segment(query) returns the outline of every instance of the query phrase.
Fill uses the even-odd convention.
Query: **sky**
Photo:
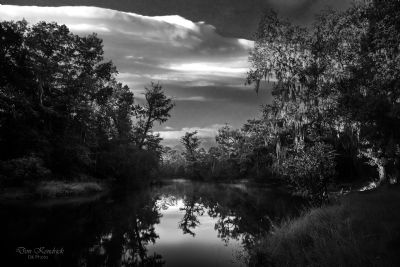
[[[247,69],[249,69],[248,54],[253,45],[252,36],[256,30],[263,11],[268,8],[274,8],[280,14],[301,25],[309,25],[316,13],[327,5],[337,9],[347,8],[349,0],[202,0],[96,0],[62,0],[58,1],[46,0],[0,0],[0,20],[19,20],[24,18],[30,23],[41,21],[53,21],[67,25],[74,34],[85,35],[96,32],[103,41],[106,60],[112,60],[119,70],[118,80],[130,87],[139,103],[143,97],[144,87],[153,82],[160,82],[168,96],[172,97],[176,105],[172,112],[170,120],[154,129],[165,139],[164,144],[172,146],[177,144],[186,131],[198,131],[200,137],[210,140],[214,138],[217,129],[227,123],[235,127],[239,127],[248,120],[258,117],[260,105],[271,102],[270,86],[265,84],[263,90],[257,95],[251,86],[244,86]]]

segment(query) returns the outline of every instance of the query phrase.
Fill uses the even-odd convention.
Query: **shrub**
[[[280,172],[296,190],[306,197],[311,199],[316,204],[320,204],[326,200],[327,200],[327,185],[335,173],[335,169],[334,152],[331,146],[320,142],[317,142],[312,145],[291,153],[282,161],[279,167]]]
[[[0,165],[0,172],[3,178],[1,183],[6,186],[10,186],[21,185],[25,181],[35,181],[50,177],[51,171],[44,166],[43,160],[35,155],[28,155],[30,156],[23,157],[1,162]]]
[[[99,192],[103,190],[103,186],[96,182],[79,182],[71,183],[60,181],[50,181],[46,182],[42,182],[38,185],[36,189],[36,193],[42,197],[55,197],[60,196],[81,195],[86,193],[92,193]]]

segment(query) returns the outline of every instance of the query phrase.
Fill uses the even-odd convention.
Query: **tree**
[[[307,148],[296,153],[292,153],[281,162],[280,166],[281,172],[291,185],[305,197],[310,199],[315,204],[319,205],[328,200],[328,191],[327,187],[330,181],[335,176],[335,169],[334,152],[331,146],[317,142],[311,146],[305,147]]]
[[[181,142],[185,149],[183,153],[184,156],[186,161],[187,174],[198,178],[199,174],[199,168],[198,170],[199,160],[199,149],[201,142],[197,135],[197,131],[192,131],[194,132],[186,132],[184,136],[181,138]]]
[[[0,88],[2,117],[0,140],[2,159],[21,157],[28,154],[38,154],[54,172],[67,173],[89,168],[93,161],[91,154],[93,148],[97,146],[96,129],[96,122],[101,114],[98,112],[104,101],[99,98],[103,90],[114,90],[116,69],[111,62],[103,62],[102,42],[95,34],[83,37],[71,34],[65,25],[41,22],[28,28],[26,21],[20,22],[2,22],[0,26],[2,37],[6,42],[2,42],[1,69],[5,70]],[[15,51],[15,42],[19,42],[20,48]]]
[[[271,130],[271,123],[265,119],[252,120],[248,120],[243,126],[242,131],[245,137],[244,150],[242,153],[246,154],[249,162],[247,167],[249,170],[247,171],[252,171],[252,175],[254,175],[258,178],[272,178],[273,163],[275,158],[275,148],[277,139],[275,134]]]
[[[368,1],[354,5],[346,11],[339,13],[328,9],[317,16],[312,30],[295,26],[286,20],[280,19],[274,11],[266,13],[257,32],[254,50],[250,54],[251,69],[248,73],[247,84],[254,84],[257,91],[260,87],[260,80],[273,78],[276,82],[273,91],[273,103],[264,108],[263,123],[267,128],[266,133],[276,148],[276,159],[275,164],[278,168],[285,160],[302,154],[321,142],[334,148],[337,152],[335,158],[336,162],[351,161],[353,169],[366,160],[372,165],[377,167],[379,179],[378,184],[387,182],[387,175],[395,182],[400,172],[400,137],[397,130],[400,126],[399,111],[400,94],[398,88],[399,74],[399,37],[400,28],[398,23],[399,15],[397,11],[400,6],[398,1]],[[338,166],[342,177],[349,168]]]
[[[244,147],[245,141],[245,137],[242,132],[238,129],[233,129],[228,125],[226,125],[219,129],[216,137],[216,141],[218,145],[218,148],[221,152],[220,160],[220,164],[225,173],[226,178],[232,179],[233,178],[240,177],[246,170],[246,166],[247,155]]]
[[[150,89],[146,87],[145,97],[146,101],[145,106],[137,106],[136,112],[136,116],[138,120],[136,129],[137,141],[137,145],[138,149],[143,149],[144,146],[153,146],[156,144],[152,141],[158,140],[151,135],[151,131],[155,122],[157,122],[160,124],[164,123],[170,116],[170,112],[174,105],[171,99],[166,96],[160,84],[151,83],[151,87]]]
[[[388,174],[396,181],[399,175],[400,139],[399,129],[400,125],[400,93],[399,86],[400,72],[398,67],[400,62],[399,50],[400,38],[399,11],[400,3],[396,1],[371,1],[365,5],[352,9],[353,13],[359,12],[358,21],[364,25],[363,30],[359,35],[360,43],[357,60],[351,67],[349,77],[341,82],[341,108],[350,114],[352,120],[360,125],[360,153],[368,159],[370,164],[377,167],[379,175],[378,184],[386,183]]]
[[[265,146],[275,146],[272,167],[281,175],[285,176],[283,165],[294,158],[299,160],[296,164],[305,164],[307,159],[303,156],[321,143],[328,147],[334,146],[336,148],[342,147],[340,143],[344,136],[353,135],[354,131],[348,129],[357,126],[339,112],[339,97],[340,93],[338,84],[344,77],[348,77],[347,65],[353,63],[351,56],[358,47],[354,44],[358,39],[351,40],[347,35],[345,24],[352,21],[349,17],[343,18],[332,10],[327,10],[317,18],[312,30],[293,25],[289,21],[279,18],[275,12],[267,12],[260,24],[256,37],[255,46],[249,57],[252,67],[248,73],[247,84],[255,84],[255,91],[259,91],[261,79],[271,79],[275,80],[272,93],[273,97],[273,103],[263,108],[263,117],[260,122]],[[351,36],[358,36],[359,27],[356,23]],[[299,176],[293,176],[293,179],[303,179]],[[327,159],[334,162],[335,158],[331,157]],[[306,186],[303,182],[297,185]],[[253,126],[247,129],[257,129]],[[266,152],[273,150],[269,147]]]
[[[229,125],[226,125],[219,129],[218,128],[218,133],[216,137],[216,141],[221,150],[224,154],[224,156],[228,158],[233,158],[238,157],[244,142],[244,137],[240,130],[236,129],[232,129]]]
[[[162,158],[161,173],[163,175],[165,175],[169,177],[184,177],[184,170],[185,160],[181,152],[182,151],[176,150],[178,149],[173,149],[167,146],[163,148]]]
[[[220,175],[218,171],[218,165],[220,165],[222,158],[222,151],[217,147],[210,147],[207,154],[207,159],[209,167],[210,172],[210,176],[213,178],[218,176]]]
[[[181,142],[184,147],[185,151],[183,153],[187,161],[196,161],[197,157],[198,150],[200,146],[201,142],[199,138],[195,135],[197,135],[197,131],[192,131],[194,132],[186,132],[184,136],[181,138]]]
[[[134,96],[130,89],[116,80],[117,69],[111,61],[104,62],[102,41],[94,34],[82,37],[71,33],[65,25],[42,22],[29,27],[25,20],[19,22],[0,22],[0,175],[13,176],[19,170],[10,170],[10,165],[20,169],[25,173],[44,173],[63,178],[76,177],[82,174],[101,177],[130,178],[146,174],[157,165],[161,152],[160,137],[151,133],[154,122],[164,123],[170,116],[169,112],[173,106],[170,99],[166,97],[160,85],[152,84],[152,89],[146,89],[146,103],[143,107],[135,105]],[[137,123],[133,120],[136,115]]]

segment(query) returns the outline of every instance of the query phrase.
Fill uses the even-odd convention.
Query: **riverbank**
[[[342,197],[338,202],[332,205],[319,208],[314,208],[305,212],[298,218],[288,220],[278,226],[274,226],[274,230],[259,242],[251,261],[256,262],[262,266],[268,265],[277,266],[381,266],[400,266],[400,186],[394,186],[363,192],[354,192]]]
[[[74,182],[64,181],[59,181],[54,180],[50,181],[44,181],[26,186],[20,187],[9,187],[3,188],[0,192],[0,201],[36,200],[45,199],[65,198],[87,196],[104,192],[108,190],[107,184],[97,181],[78,181]]]

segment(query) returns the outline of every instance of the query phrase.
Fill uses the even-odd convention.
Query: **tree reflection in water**
[[[0,227],[4,230],[3,241],[5,254],[11,256],[15,266],[27,265],[25,259],[15,254],[15,247],[21,246],[32,247],[62,247],[66,252],[60,257],[51,258],[42,266],[162,266],[167,258],[171,261],[178,258],[189,257],[194,255],[183,255],[180,249],[200,246],[196,239],[202,240],[204,246],[187,253],[212,253],[200,255],[211,258],[222,257],[220,253],[208,252],[207,247],[211,249],[220,238],[228,247],[231,239],[238,240],[245,251],[253,246],[257,238],[269,231],[271,223],[291,215],[299,205],[299,201],[276,191],[261,187],[222,185],[207,183],[185,182],[173,182],[163,186],[123,193],[117,192],[113,195],[95,202],[76,205],[37,207],[23,206],[19,207],[0,205]],[[173,227],[181,230],[184,235],[190,235],[195,238],[189,240],[172,234]],[[172,219],[172,225],[163,225],[162,216],[166,211]],[[210,223],[215,227],[205,228],[204,222]],[[162,242],[168,249],[156,246]],[[163,230],[163,236],[159,237],[157,231]],[[214,231],[218,238],[211,240]],[[170,243],[178,245],[171,249]],[[232,257],[229,253],[223,257]],[[202,233],[197,236],[195,232]]]
[[[184,203],[184,207],[180,208],[180,210],[185,212],[182,219],[179,223],[179,228],[181,228],[182,229],[184,234],[189,234],[193,236],[194,238],[195,234],[191,229],[195,229],[200,223],[197,217],[199,216],[203,216],[205,211],[205,206],[201,203],[199,203],[199,201],[195,196],[191,196],[189,197],[184,199],[183,202]]]
[[[100,236],[95,244],[89,249],[87,257],[81,261],[86,266],[163,266],[164,262],[161,255],[154,253],[151,255],[147,255],[147,246],[151,243],[155,243],[159,237],[155,231],[154,225],[159,223],[161,215],[159,209],[155,203],[156,199],[150,195],[140,194],[139,198],[131,199],[133,201],[123,201],[123,205],[118,205],[108,213],[107,222],[107,233]]]
[[[266,234],[270,229],[273,222],[277,222],[286,217],[298,212],[302,203],[299,199],[294,199],[279,191],[269,191],[264,188],[254,187],[237,187],[229,185],[220,185],[203,183],[188,182],[174,183],[170,185],[159,188],[158,193],[161,199],[165,210],[170,206],[176,206],[178,198],[183,200],[183,207],[178,208],[184,212],[181,220],[179,221],[178,226],[185,234],[195,235],[194,228],[201,227],[199,217],[207,215],[212,218],[217,219],[214,227],[219,238],[228,244],[230,239],[240,240],[243,246],[246,250],[252,248],[255,244],[256,240]],[[174,201],[169,201],[172,197]]]

